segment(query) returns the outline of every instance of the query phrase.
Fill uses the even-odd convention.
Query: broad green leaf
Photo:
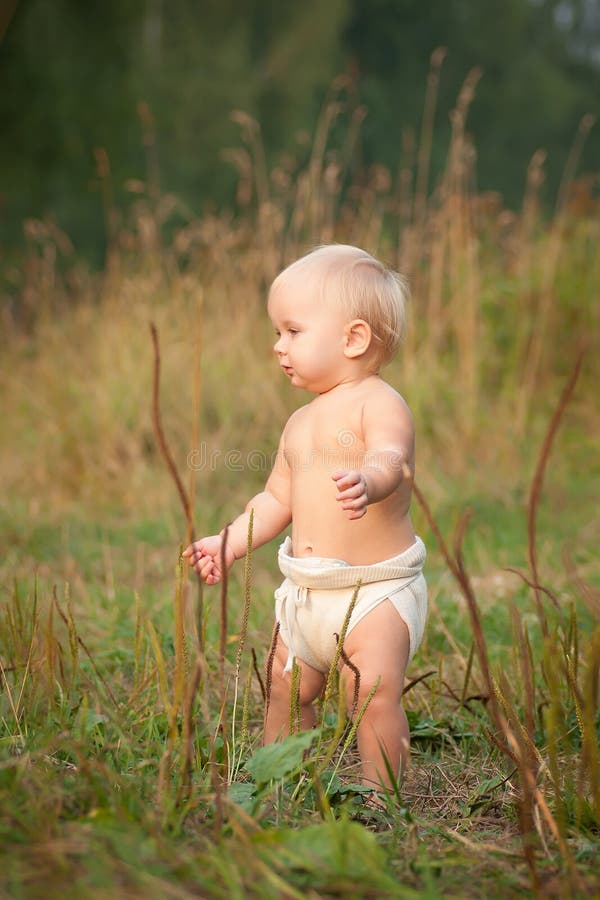
[[[339,820],[300,828],[275,830],[257,833],[253,840],[256,845],[273,853],[295,871],[309,875],[311,886],[327,891],[331,890],[338,896],[398,896],[397,885],[389,871],[385,852],[378,844],[376,836],[357,823],[344,818]],[[409,889],[400,896],[410,897],[417,896]]]
[[[319,735],[319,730],[314,729],[286,737],[283,741],[265,746],[256,751],[246,764],[245,768],[253,777],[257,785],[262,785],[274,780],[283,778],[295,770],[301,764],[304,751],[309,748]]]
[[[242,782],[234,782],[229,787],[227,794],[229,799],[238,806],[239,806],[247,812],[251,812],[255,803],[256,786],[254,783]]]

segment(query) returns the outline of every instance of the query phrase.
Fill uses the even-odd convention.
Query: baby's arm
[[[290,469],[284,455],[284,438],[282,435],[274,467],[263,490],[248,502],[243,513],[234,520],[228,528],[225,549],[225,564],[228,569],[235,560],[245,555],[247,547],[248,531],[251,511],[254,510],[252,547],[256,548],[269,541],[289,525],[291,518],[291,497]],[[207,537],[193,543],[183,552],[183,556],[188,558],[191,565],[208,584],[216,584],[222,578],[222,557],[225,528],[219,534]]]
[[[335,472],[332,476],[338,490],[337,499],[351,520],[365,516],[368,505],[381,501],[390,495],[401,483],[405,466],[411,468],[414,455],[414,426],[410,411],[399,395],[379,395],[369,400],[364,409],[362,422],[365,447],[365,461],[360,470]]]

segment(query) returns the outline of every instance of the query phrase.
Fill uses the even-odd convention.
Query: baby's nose
[[[282,338],[280,335],[274,345],[274,349],[275,353],[279,354],[283,353]]]

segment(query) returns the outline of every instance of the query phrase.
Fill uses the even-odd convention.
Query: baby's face
[[[312,279],[295,274],[289,276],[272,288],[268,303],[268,312],[278,337],[274,347],[280,365],[294,386],[316,393],[322,393],[331,389],[344,380],[348,370],[348,360],[344,354],[346,317],[342,311],[320,300]]]

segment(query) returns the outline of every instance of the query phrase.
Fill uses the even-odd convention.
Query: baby
[[[422,638],[427,608],[427,591],[422,571],[426,548],[414,533],[409,514],[414,456],[414,428],[410,411],[401,396],[380,377],[379,370],[397,351],[403,329],[406,287],[402,279],[360,248],[343,245],[322,246],[290,265],[275,279],[268,298],[268,312],[277,336],[274,348],[280,367],[293,386],[312,392],[316,397],[292,414],[283,431],[273,469],[263,490],[249,501],[244,512],[229,527],[224,556],[226,567],[245,555],[250,512],[254,510],[253,547],[262,546],[292,524],[291,534],[280,547],[278,561],[285,580],[275,594],[276,627],[270,700],[265,721],[265,744],[281,738],[289,728],[290,674],[294,657],[301,671],[300,696],[301,728],[314,726],[313,702],[322,690],[357,582],[360,586],[343,645],[342,665],[348,708],[354,704],[355,670],[359,670],[359,705],[377,687],[360,723],[357,736],[364,785],[391,787],[385,758],[396,777],[409,761],[409,726],[401,703],[405,670]],[[223,532],[194,542],[183,553],[207,584],[221,580]]]

